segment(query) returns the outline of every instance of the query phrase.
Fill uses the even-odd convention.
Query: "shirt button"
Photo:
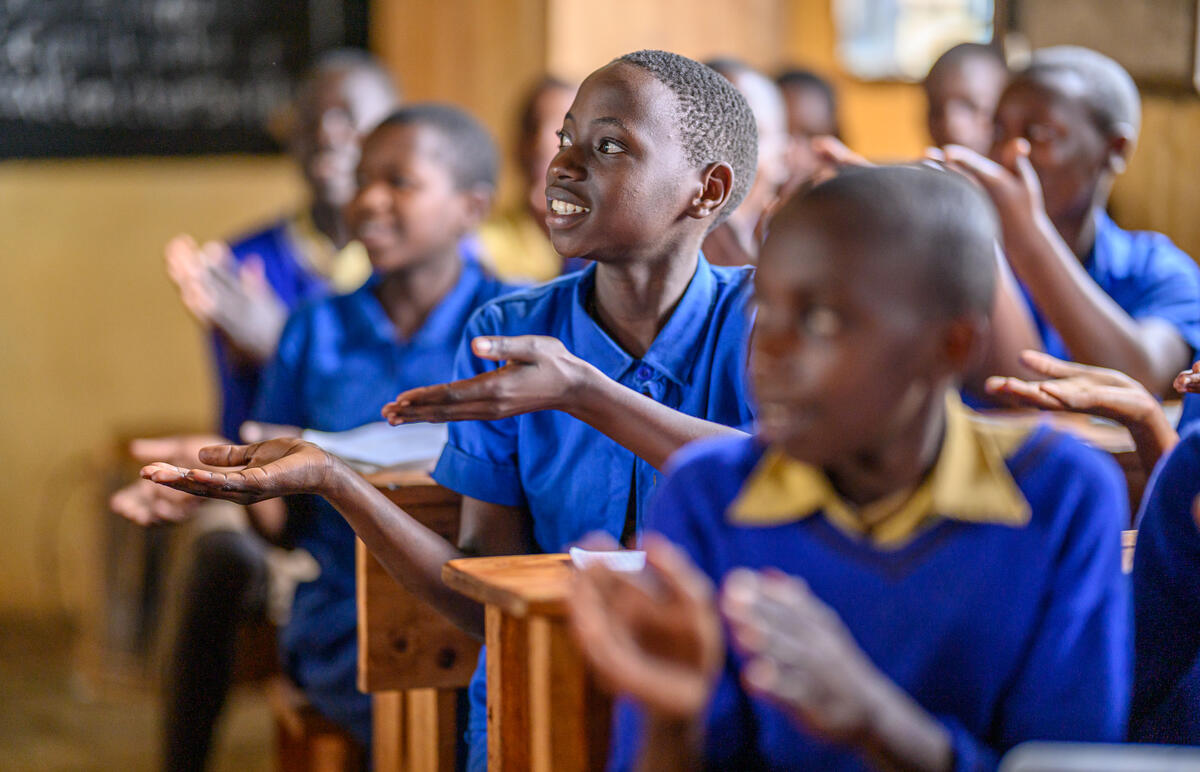
[[[641,365],[636,372],[637,377],[642,380],[649,380],[653,376],[653,372],[651,368],[645,365]]]

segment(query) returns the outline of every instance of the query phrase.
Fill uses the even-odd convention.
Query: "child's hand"
[[[589,663],[610,689],[633,696],[657,717],[673,720],[693,720],[706,708],[723,659],[724,650],[720,628],[713,602],[711,582],[673,545],[652,533],[644,539],[649,570],[642,576],[616,573],[598,564],[577,573],[570,601],[570,625]],[[610,538],[605,544],[588,544],[593,549],[616,548]]]
[[[1181,394],[1200,394],[1200,361],[1197,361],[1189,370],[1185,370],[1179,373],[1174,380],[1173,386],[1176,391]]]
[[[876,700],[882,676],[864,655],[836,613],[817,598],[803,582],[776,572],[760,573],[741,568],[728,574],[721,596],[721,609],[730,627],[734,644],[748,658],[741,674],[747,689],[770,699],[792,713],[803,726],[833,742],[853,742],[867,732],[875,714]]]
[[[141,526],[147,526],[164,523],[177,523],[186,520],[194,511],[200,500],[181,491],[155,484],[147,480],[140,479],[116,491],[110,498],[109,503],[112,511]]]
[[[1019,138],[1005,144],[1001,151],[1000,164],[962,146],[950,145],[933,157],[943,161],[949,168],[959,171],[978,183],[992,199],[1000,218],[1006,244],[1011,244],[1025,237],[1046,219],[1040,182],[1029,158],[1029,141]]]
[[[224,472],[182,467],[164,462],[151,463],[141,470],[142,478],[194,495],[228,500],[246,504],[286,495],[323,492],[333,478],[333,468],[337,463],[335,459],[315,445],[296,439],[283,438],[244,446],[223,445],[204,447],[199,454],[200,462],[211,467],[244,467],[238,471]]]
[[[985,384],[987,392],[1010,403],[1045,410],[1078,412],[1100,416],[1127,425],[1144,422],[1150,413],[1160,409],[1155,399],[1138,381],[1117,370],[1064,361],[1041,352],[1026,350],[1021,355],[1022,365],[1051,380],[1029,381],[1011,377],[990,377]]]
[[[494,361],[507,361],[503,367],[468,379],[405,391],[382,409],[382,416],[393,425],[409,422],[439,422],[469,420],[494,420],[541,410],[569,410],[573,398],[595,371],[589,364],[571,354],[559,340],[551,337],[527,335],[514,337],[477,337],[472,342],[472,350],[477,356]]]

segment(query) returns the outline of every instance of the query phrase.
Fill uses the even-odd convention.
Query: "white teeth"
[[[563,215],[569,215],[589,212],[590,210],[584,207],[579,206],[560,200],[550,200],[550,209],[556,214]]]

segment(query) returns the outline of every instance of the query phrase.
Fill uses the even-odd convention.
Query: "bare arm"
[[[1036,305],[1057,330],[1077,361],[1124,371],[1147,387],[1153,394],[1165,394],[1174,374],[1187,364],[1189,349],[1177,331],[1163,320],[1134,320],[1092,280],[1074,253],[1060,237],[1043,209],[1040,184],[1028,158],[1028,144],[1018,139],[1006,148],[1003,166],[961,147],[949,146],[945,152],[948,163],[976,178],[993,199],[1001,218],[1006,253],[1014,271],[1029,290]]]
[[[243,467],[231,472],[187,469],[164,463],[151,464],[143,469],[142,476],[155,482],[198,495],[251,504],[285,495],[312,494],[324,496],[342,515],[394,579],[471,634],[483,637],[483,613],[479,605],[444,586],[441,577],[442,566],[449,560],[473,554],[457,548],[407,514],[344,463],[314,445],[295,439],[281,439],[245,446],[217,446],[203,449],[199,459],[211,467]],[[468,499],[464,501],[462,543],[482,555],[529,551],[525,515],[518,509],[492,505]]]
[[[987,348],[983,358],[964,376],[964,386],[974,394],[986,394],[986,378],[999,375],[1008,376],[1028,377],[1032,374],[1021,361],[1021,353],[1026,350],[1040,350],[1043,344],[1011,270],[1001,251],[997,247],[997,279]]]
[[[591,365],[570,353],[558,339],[542,336],[513,337],[480,337],[472,341],[473,352],[482,358],[507,362],[503,367],[469,379],[410,390],[383,408],[383,414],[392,424],[423,421],[493,420],[540,410],[561,410],[592,426],[660,470],[672,454],[687,443],[703,437],[743,433],[726,426],[687,415],[667,407],[612,380]]]

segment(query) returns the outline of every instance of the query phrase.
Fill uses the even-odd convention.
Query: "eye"
[[[558,146],[560,150],[571,146],[572,143],[570,138],[564,131],[560,130],[555,132],[559,142]]]
[[[624,152],[624,148],[618,143],[611,139],[602,139],[597,146],[597,151],[603,154],[616,154]]]
[[[835,336],[841,331],[843,324],[841,316],[835,311],[827,306],[816,305],[809,307],[800,320],[805,333],[814,337],[821,337],[826,338]]]
[[[1058,135],[1056,131],[1052,126],[1045,124],[1031,124],[1026,127],[1025,136],[1032,143],[1044,144],[1052,142],[1056,139]]]

